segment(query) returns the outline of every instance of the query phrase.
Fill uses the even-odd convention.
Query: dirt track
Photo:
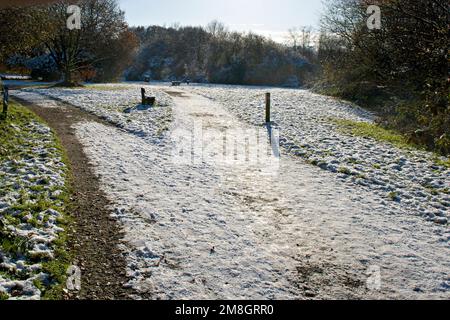
[[[122,287],[127,280],[125,273],[126,265],[122,252],[117,248],[122,238],[122,233],[116,221],[110,217],[110,204],[104,193],[100,190],[98,178],[94,175],[82,146],[75,136],[72,125],[81,121],[90,121],[103,122],[96,117],[88,114],[74,107],[57,102],[58,108],[49,108],[41,107],[23,100],[16,98],[14,99],[27,107],[47,122],[50,127],[56,132],[68,157],[71,169],[71,179],[72,193],[69,214],[74,219],[73,229],[69,233],[69,247],[75,258],[74,265],[81,268],[81,291],[77,294],[68,294],[66,299],[97,299],[101,300],[114,299],[127,299],[130,292]]]

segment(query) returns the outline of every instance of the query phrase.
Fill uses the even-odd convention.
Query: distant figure
[[[189,85],[190,83],[190,79],[186,79],[186,84]]]
[[[144,82],[148,82],[149,84],[150,80],[150,76],[145,76],[144,78]]]

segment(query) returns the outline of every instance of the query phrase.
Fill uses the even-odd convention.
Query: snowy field
[[[342,180],[348,180],[361,187],[375,192],[389,202],[393,198],[412,214],[416,214],[440,224],[447,224],[450,217],[450,169],[437,165],[433,154],[414,150],[401,150],[387,143],[379,142],[369,138],[356,137],[348,134],[342,133],[331,119],[344,119],[362,122],[371,122],[373,117],[370,113],[349,104],[304,90],[208,85],[184,87],[184,89],[207,97],[221,104],[239,118],[253,125],[260,125],[264,120],[264,92],[271,92],[273,99],[272,113],[274,122],[278,124],[281,130],[281,144],[289,152],[303,158],[325,170],[337,173]]]
[[[65,166],[62,160],[62,153],[55,148],[54,136],[48,127],[34,120],[25,126],[20,126],[13,125],[13,129],[17,131],[17,135],[25,139],[20,146],[22,151],[20,156],[0,158],[0,232],[2,236],[2,242],[0,248],[0,294],[10,299],[40,299],[42,294],[38,284],[48,288],[52,280],[43,268],[42,261],[54,259],[55,242],[60,232],[64,231],[60,224],[63,217],[60,209],[64,203],[62,197],[65,191]]]
[[[99,177],[126,235],[122,248],[127,254],[127,273],[130,279],[126,286],[137,290],[134,298],[171,299],[210,299],[395,298],[450,298],[450,234],[447,221],[450,198],[443,192],[431,193],[423,184],[435,183],[437,191],[448,188],[449,172],[434,166],[429,153],[401,151],[389,145],[339,133],[328,118],[371,121],[371,115],[340,102],[302,90],[270,89],[274,98],[274,120],[280,128],[283,147],[292,153],[282,154],[276,174],[264,173],[266,164],[254,163],[247,165],[218,165],[208,162],[186,164],[175,161],[173,151],[204,143],[195,139],[195,124],[200,120],[204,127],[224,131],[236,129],[250,130],[261,126],[265,88],[194,86],[175,89],[164,86],[149,86],[148,90],[165,102],[166,107],[143,110],[136,108],[130,114],[122,111],[136,105],[137,85],[125,85],[131,88],[126,90],[58,89],[27,89],[17,95],[44,105],[52,103],[50,97],[62,100],[105,118],[119,128],[92,122],[80,123],[75,129]],[[160,135],[159,112],[169,113],[164,122],[168,130],[165,135]],[[174,132],[187,132],[188,139],[172,139]],[[209,147],[220,147],[220,140],[209,139]],[[394,202],[386,194],[396,191],[400,199]],[[346,166],[353,174],[340,173],[338,168]],[[318,166],[311,165],[303,159],[316,160]]]

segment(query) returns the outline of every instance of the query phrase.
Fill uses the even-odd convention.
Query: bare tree
[[[300,52],[303,54],[307,53],[307,51],[311,49],[312,45],[312,27],[307,26],[303,26],[299,28],[295,27],[288,30],[288,43],[296,52]]]
[[[216,20],[214,20],[208,24],[206,28],[206,31],[211,34],[212,37],[215,38],[223,38],[228,34],[228,30],[224,24]]]
[[[44,43],[59,70],[64,74],[64,85],[77,85],[73,80],[73,73],[88,68],[103,62],[114,58],[115,52],[111,50],[105,50],[105,48],[114,47],[114,43],[120,40],[127,31],[127,26],[124,19],[124,14],[118,7],[116,0],[82,0],[79,4],[82,13],[81,20],[81,29],[77,29],[69,30],[66,25],[68,1],[60,1],[47,7],[46,11],[48,24],[51,26],[50,32],[50,36],[45,39]],[[130,47],[130,52],[134,49]]]

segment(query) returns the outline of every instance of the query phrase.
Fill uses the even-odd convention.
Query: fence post
[[[9,95],[9,91],[7,86],[3,86],[3,110],[2,112],[5,117],[7,116],[8,109]]]
[[[266,123],[270,123],[271,121],[271,95],[270,93],[266,93]]]
[[[143,105],[147,104],[144,102],[146,102],[145,93],[146,92],[144,88],[141,88],[142,103],[142,105]]]

